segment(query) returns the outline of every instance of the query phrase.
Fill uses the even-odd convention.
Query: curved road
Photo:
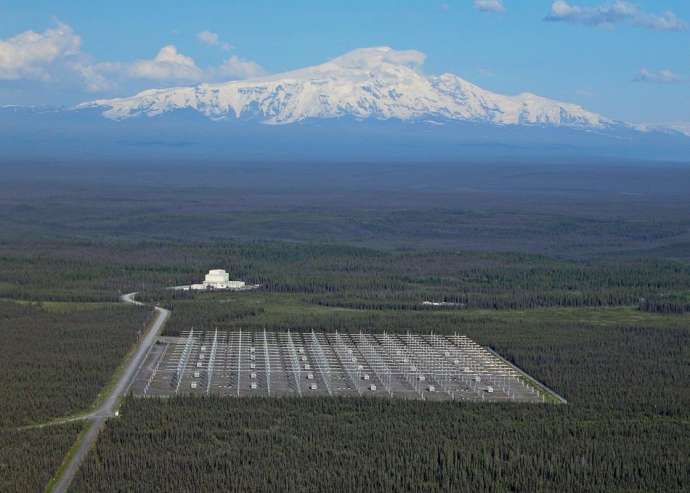
[[[66,493],[70,484],[82,462],[95,442],[99,432],[107,418],[115,416],[121,397],[125,395],[135,375],[170,315],[170,311],[157,306],[155,308],[156,317],[137,349],[135,354],[131,357],[114,387],[99,408],[84,417],[91,422],[82,439],[77,450],[73,455],[60,476],[55,483],[51,491],[55,493]],[[122,296],[120,301],[140,306],[144,304],[133,299],[137,293],[130,293]]]

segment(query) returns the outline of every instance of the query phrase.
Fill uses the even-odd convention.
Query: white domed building
[[[236,289],[243,289],[246,285],[244,281],[231,280],[228,273],[222,269],[213,269],[208,272],[203,283],[201,284],[193,284],[189,287],[194,290]]]

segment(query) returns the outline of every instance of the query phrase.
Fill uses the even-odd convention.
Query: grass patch
[[[293,329],[327,327],[346,329],[389,330],[401,329],[418,331],[461,332],[470,327],[490,325],[519,327],[533,324],[543,327],[585,326],[601,328],[609,328],[623,326],[642,326],[652,328],[683,328],[688,326],[688,317],[666,314],[644,312],[633,306],[599,307],[554,307],[525,310],[441,309],[413,311],[357,309],[326,306],[311,303],[299,294],[248,292],[236,293],[198,295],[192,300],[174,301],[171,306],[175,315],[166,330],[166,334],[175,334],[192,326],[203,328],[233,328],[240,327],[255,328],[288,327]]]

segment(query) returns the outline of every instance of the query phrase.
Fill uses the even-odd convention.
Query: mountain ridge
[[[562,102],[527,93],[511,96],[493,93],[450,73],[427,77],[418,70],[424,55],[413,50],[398,51],[388,47],[376,47],[355,50],[319,65],[248,80],[147,90],[130,97],[97,100],[80,104],[75,109],[97,108],[107,119],[124,120],[139,116],[155,116],[183,109],[192,109],[211,119],[255,119],[268,124],[289,124],[311,119],[329,119],[347,117],[382,120],[395,119],[406,121],[434,119],[489,123],[497,125],[538,125],[590,129],[600,129],[620,123],[571,103]]]

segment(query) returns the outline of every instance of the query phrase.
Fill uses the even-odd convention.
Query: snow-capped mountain
[[[345,117],[380,120],[448,120],[507,125],[535,125],[576,128],[605,128],[614,122],[574,104],[565,103],[526,93],[513,96],[500,95],[483,89],[452,74],[425,76],[418,70],[416,52],[400,52],[387,47],[357,49],[318,66],[249,80],[144,91],[132,97],[99,100],[81,104],[76,109],[98,108],[108,119],[119,120],[145,115],[151,117],[183,109],[195,110],[211,119],[249,119],[271,124],[286,124],[312,119],[331,119]]]
[[[256,79],[145,91],[131,97],[93,101],[72,108],[0,107],[0,145],[5,155],[64,157],[104,157],[125,156],[129,159],[205,159],[262,161],[280,160],[424,162],[428,161],[570,159],[596,158],[670,160],[687,161],[690,154],[690,132],[683,126],[634,125],[611,120],[577,106],[529,94],[506,96],[487,91],[452,74],[429,76],[420,71],[423,53],[381,47],[356,50],[320,65]]]

